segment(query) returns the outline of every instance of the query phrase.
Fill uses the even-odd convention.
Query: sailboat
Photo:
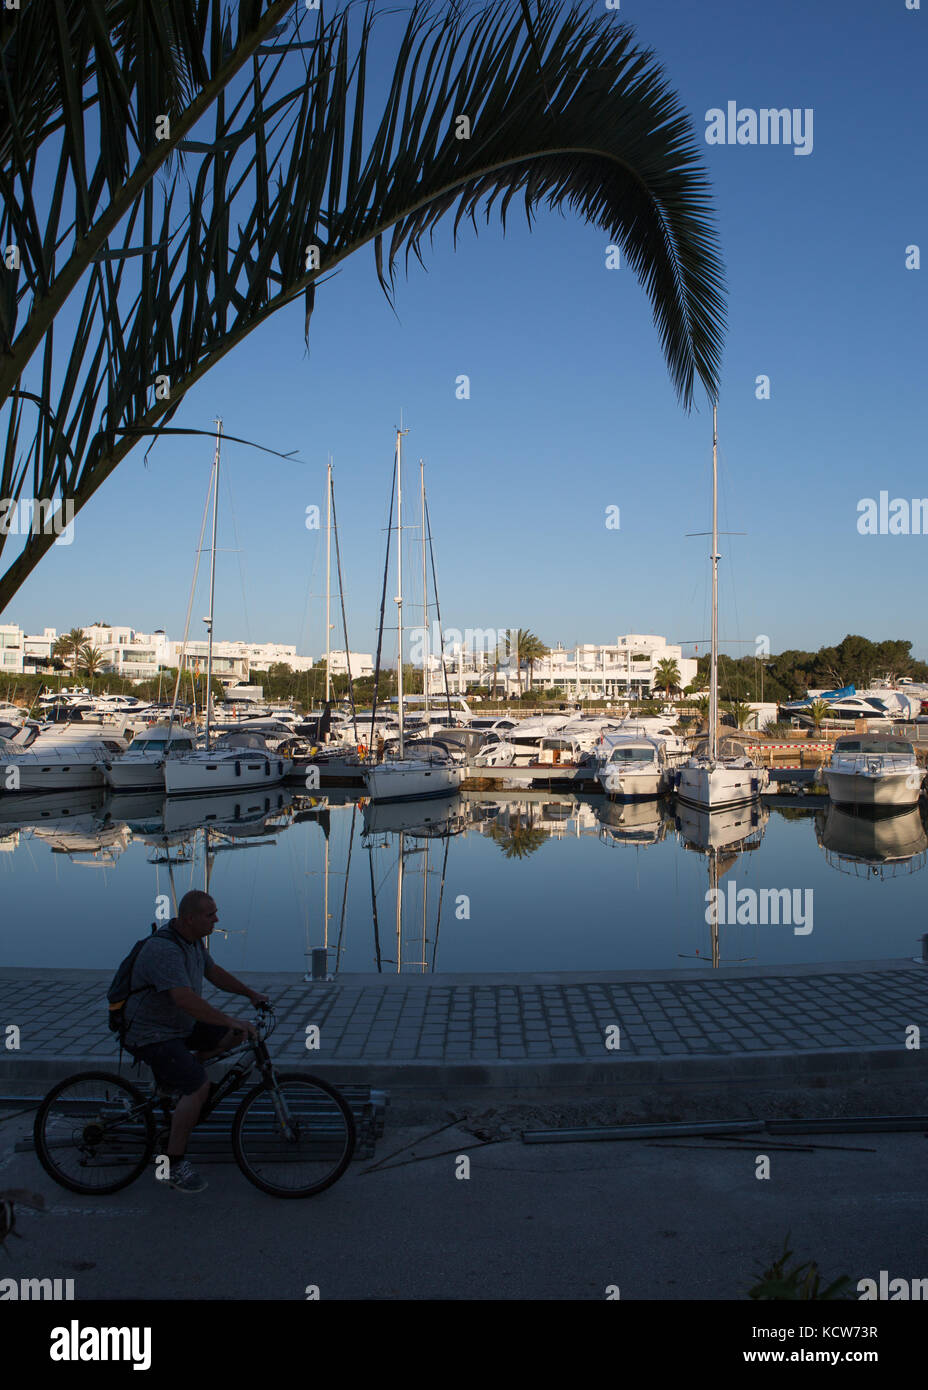
[[[747,755],[743,745],[733,739],[723,738],[723,748],[719,747],[718,726],[718,476],[717,451],[717,403],[713,402],[712,572],[712,610],[709,721],[708,740],[679,770],[676,776],[676,788],[679,799],[704,810],[712,811],[746,804],[756,799],[769,783],[767,770],[757,766]]]
[[[363,774],[366,787],[372,801],[411,801],[452,794],[459,790],[462,774],[461,768],[449,762],[405,757],[403,672],[402,571],[402,435],[409,432],[399,428],[396,433],[397,525],[397,591],[398,633],[397,666],[398,740],[397,757],[365,768]],[[380,644],[383,632],[383,612],[381,612]]]
[[[263,736],[255,732],[238,732],[227,734],[213,744],[211,739],[212,702],[211,689],[213,647],[215,580],[220,453],[222,419],[216,421],[217,429],[212,481],[213,495],[209,614],[206,619],[208,639],[207,658],[207,689],[205,713],[205,748],[166,757],[164,763],[164,787],[168,795],[204,794],[274,785],[284,780],[292,770],[292,761],[279,756],[269,748]]]

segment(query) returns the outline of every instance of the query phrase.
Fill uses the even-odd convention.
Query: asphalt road
[[[927,1276],[926,1140],[922,1133],[814,1136],[805,1142],[848,1146],[809,1152],[775,1150],[776,1140],[760,1135],[734,1150],[694,1140],[675,1140],[671,1148],[640,1142],[528,1146],[517,1136],[481,1146],[473,1133],[458,1124],[422,1143],[422,1135],[448,1121],[448,1105],[399,1128],[389,1121],[375,1161],[409,1144],[391,1165],[369,1172],[358,1162],[332,1190],[307,1201],[277,1201],[252,1188],[232,1162],[201,1165],[209,1189],[199,1196],[176,1193],[147,1176],[114,1197],[87,1198],[56,1188],[31,1154],[13,1152],[14,1141],[31,1131],[30,1117],[0,1118],[0,1188],[28,1188],[45,1196],[45,1212],[18,1208],[17,1228],[23,1238],[8,1240],[3,1276],[74,1278],[76,1299],[234,1299],[303,1300],[313,1285],[323,1300],[606,1299],[609,1286],[618,1286],[622,1300],[745,1299],[760,1269],[780,1253],[788,1231],[798,1258],[816,1260],[824,1279],[890,1276],[911,1279]],[[769,1155],[770,1178],[757,1178],[757,1155]],[[460,1177],[462,1153],[469,1159],[469,1177]]]

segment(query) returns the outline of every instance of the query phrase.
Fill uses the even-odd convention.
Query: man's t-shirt
[[[173,931],[170,925],[162,928],[147,941],[134,962],[130,989],[139,990],[146,985],[154,987],[131,997],[126,1006],[128,1021],[125,1040],[127,1047],[135,1048],[190,1035],[196,1020],[176,1005],[167,991],[186,987],[201,995],[204,974],[209,958],[202,940],[190,944]]]

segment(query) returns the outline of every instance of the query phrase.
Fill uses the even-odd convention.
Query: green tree
[[[104,667],[106,659],[102,650],[86,643],[81,649],[80,658],[80,668],[83,674],[93,679]]]
[[[62,659],[70,666],[72,675],[76,678],[78,668],[82,658],[82,654],[87,646],[86,634],[83,629],[72,628],[69,632],[58,637],[55,642],[52,649],[53,655]]]
[[[524,660],[528,668],[528,689],[532,690],[534,665],[536,661],[541,659],[548,654],[549,650],[541,640],[531,631],[525,631],[520,634],[519,641],[519,655],[520,663]]]
[[[669,697],[671,689],[679,685],[680,673],[677,662],[669,657],[658,661],[655,673],[655,682],[659,688],[664,688],[665,694]]]
[[[502,224],[514,194],[522,199],[530,221],[539,208],[575,210],[632,269],[647,294],[672,385],[688,410],[698,383],[717,396],[725,312],[723,275],[700,139],[652,53],[637,48],[633,30],[609,12],[498,0],[478,9],[411,4],[392,52],[379,15],[365,5],[313,10],[289,0],[103,0],[59,0],[0,11],[2,82],[0,245],[17,245],[21,265],[0,288],[0,402],[7,415],[0,495],[16,501],[27,486],[75,517],[142,436],[163,431],[188,391],[234,347],[282,307],[304,301],[307,330],[317,289],[359,248],[373,244],[379,283],[391,295],[399,253],[419,256],[438,221],[498,210]],[[0,578],[0,612],[54,542],[56,530],[45,525],[28,535]],[[52,333],[65,306],[80,333]],[[369,71],[389,75],[384,94],[368,88]]]

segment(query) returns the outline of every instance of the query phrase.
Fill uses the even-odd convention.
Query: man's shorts
[[[213,1051],[229,1030],[224,1026],[197,1022],[189,1036],[145,1045],[133,1050],[135,1057],[150,1066],[159,1085],[166,1089],[178,1090],[185,1096],[193,1094],[208,1080],[206,1069],[193,1054],[197,1051]]]

